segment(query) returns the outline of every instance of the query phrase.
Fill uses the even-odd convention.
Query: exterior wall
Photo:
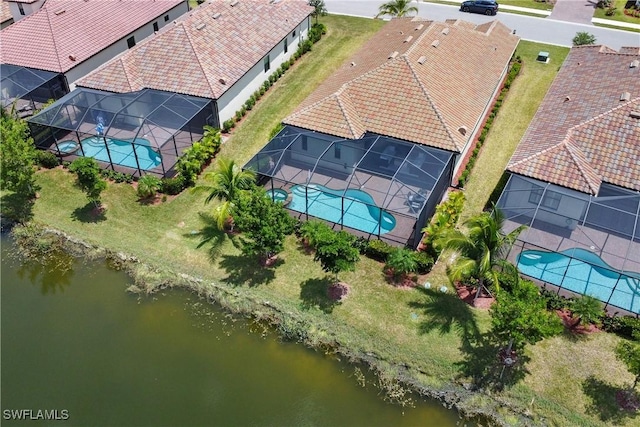
[[[149,22],[144,26],[125,36],[117,42],[101,51],[95,55],[79,64],[64,74],[71,90],[75,88],[74,82],[121,53],[128,50],[127,39],[133,35],[137,46],[145,38],[154,34],[153,25],[156,21],[160,29],[166,25],[172,25],[173,20],[180,16],[188,11],[188,4],[186,1],[181,3],[169,11],[160,16],[156,19]],[[164,16],[169,14],[169,19],[165,23]]]
[[[9,7],[15,23],[16,22],[25,17],[37,11],[41,8],[45,1],[46,0],[38,0],[33,3],[21,3],[25,13],[23,16],[20,12],[19,7],[17,2],[9,2]]]
[[[284,54],[284,39],[279,42],[269,53],[270,61],[270,68],[266,73],[264,70],[263,58],[250,69],[247,73],[225,92],[222,95],[217,101],[220,124],[234,116],[236,111],[238,111],[246,101],[281,64],[295,53],[301,40],[306,39],[310,25],[310,18],[307,18],[295,28],[296,36],[292,37],[293,31],[287,35],[288,53]]]

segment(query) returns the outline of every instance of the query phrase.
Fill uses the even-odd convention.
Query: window
[[[536,205],[539,203],[543,193],[543,189],[541,188],[537,188],[530,191],[528,202]]]
[[[296,37],[296,30],[294,29],[292,33],[292,39]]]
[[[17,3],[18,5],[19,13],[24,16],[25,14],[25,13],[22,3]]]
[[[335,144],[334,147],[334,156],[336,159],[340,159],[341,157],[341,145],[339,144]]]
[[[306,137],[303,137],[302,142],[302,150],[307,151],[308,149],[307,141]]]
[[[559,206],[562,197],[560,193],[549,191],[548,190],[542,202],[542,206],[546,207],[553,210],[557,210]]]
[[[160,31],[159,30],[159,26],[157,21],[153,23],[153,28],[154,32]]]
[[[284,44],[284,53],[287,53],[288,51],[288,41],[285,37]]]
[[[134,36],[133,36],[129,38],[128,37],[127,42],[128,48],[130,48],[134,47],[136,43],[135,40]]]
[[[270,58],[268,54],[264,59],[264,71],[266,72],[270,70]]]
[[[164,16],[164,21],[167,22],[169,21],[169,16],[168,14]]]

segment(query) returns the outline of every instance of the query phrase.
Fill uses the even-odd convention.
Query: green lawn
[[[509,407],[529,413],[535,422],[556,425],[606,425],[606,420],[596,411],[590,410],[589,388],[584,387],[586,379],[596,378],[595,385],[618,384],[633,379],[612,357],[611,347],[617,338],[607,334],[598,334],[582,340],[561,337],[541,343],[530,350],[529,375],[520,383],[497,396],[467,393],[452,382],[459,374],[463,340],[487,329],[489,321],[488,313],[470,308],[453,295],[430,291],[396,289],[386,283],[379,263],[363,257],[355,272],[340,276],[352,289],[343,304],[333,305],[323,296],[327,282],[319,266],[298,245],[293,237],[289,238],[277,268],[271,270],[259,268],[254,260],[243,257],[229,239],[215,230],[206,214],[210,208],[203,205],[204,195],[195,195],[188,191],[156,207],[137,203],[133,188],[125,184],[110,184],[103,197],[107,209],[105,220],[95,221],[87,214],[85,197],[73,184],[72,177],[62,169],[39,172],[38,181],[42,187],[34,210],[36,222],[59,229],[92,244],[133,255],[155,268],[145,274],[137,272],[155,286],[181,280],[171,272],[184,273],[201,278],[208,282],[196,286],[217,296],[228,307],[249,308],[260,313],[278,312],[305,329],[309,342],[339,343],[353,355],[375,355],[380,366],[406,366],[408,373],[420,384],[437,388],[455,388],[463,394],[461,405],[468,407],[484,407],[502,416],[505,423],[519,424]],[[221,155],[231,157],[242,164],[264,145],[271,130],[384,23],[378,20],[330,16],[323,19],[329,29],[327,36],[296,64],[255,107],[224,145]],[[465,216],[480,211],[566,54],[567,49],[521,42],[517,53],[525,59],[522,75],[516,79],[486,142],[465,191],[468,199]],[[447,282],[440,261],[427,279],[437,285]],[[534,62],[535,55],[540,49],[551,52],[552,64],[544,65]]]
[[[632,23],[640,25],[640,18],[624,15],[624,7],[628,0],[613,0],[616,10],[613,16],[609,16],[605,15],[606,9],[596,8],[593,16],[597,18],[607,19],[607,20],[624,22],[628,23]],[[611,22],[611,25],[615,25],[615,22]]]

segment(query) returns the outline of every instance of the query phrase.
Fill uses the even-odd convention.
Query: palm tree
[[[214,211],[214,216],[219,229],[224,229],[225,222],[229,219],[231,210],[241,191],[250,189],[255,181],[255,173],[250,170],[243,170],[232,160],[221,158],[218,162],[216,170],[205,174],[204,178],[212,183],[211,185],[203,185],[195,187],[193,191],[208,191],[209,193],[204,203],[207,204],[215,199],[221,202]]]
[[[314,8],[314,10],[311,14],[315,19],[315,23],[318,24],[318,20],[319,16],[326,16],[328,12],[326,8],[326,6],[324,0],[309,0],[309,5]]]
[[[583,296],[573,301],[571,308],[572,317],[577,319],[574,327],[579,325],[583,321],[587,323],[591,323],[598,320],[598,319],[603,312],[602,304],[599,300],[589,295],[583,295]]]
[[[379,12],[375,18],[379,18],[381,16],[388,15],[392,17],[403,17],[408,15],[412,12],[418,14],[418,8],[414,6],[409,6],[411,0],[393,0],[382,4],[379,8]]]
[[[482,213],[471,218],[464,223],[467,229],[467,235],[456,229],[444,231],[442,236],[438,237],[433,244],[440,250],[451,250],[457,253],[457,258],[447,268],[447,274],[453,282],[476,278],[479,282],[475,299],[489,283],[499,288],[499,272],[495,267],[501,267],[508,263],[504,258],[519,234],[527,227],[522,225],[510,233],[505,235],[502,231],[504,216],[500,210],[494,206],[492,213]]]

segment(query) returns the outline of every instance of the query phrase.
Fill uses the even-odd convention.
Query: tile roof
[[[13,18],[8,2],[4,1],[0,1],[0,23],[3,23]]]
[[[633,60],[640,61],[640,48],[622,48],[619,52],[603,46],[581,46],[572,49],[510,161],[507,169],[515,173],[596,195],[604,182],[640,191],[640,119],[632,117],[631,111],[640,111],[640,65],[632,67]]]
[[[284,123],[346,138],[360,138],[367,131],[457,152],[462,152],[481,117],[519,40],[510,30],[497,20],[478,26],[462,21],[433,22],[418,18],[392,19],[314,92],[301,105]],[[469,130],[465,136],[458,130],[463,127]]]
[[[102,90],[121,92],[135,91],[145,88],[150,88],[198,96],[216,100],[310,15],[312,8],[303,0],[283,0],[273,3],[268,0],[241,0],[232,7],[230,1],[214,0],[202,5],[177,21],[99,68],[78,81],[77,85]]]
[[[147,23],[161,16],[185,0],[122,0],[118,1],[104,0],[48,0],[39,11],[20,20],[0,32],[0,42],[2,46],[0,54],[0,62],[56,72],[65,72],[136,30]]]

